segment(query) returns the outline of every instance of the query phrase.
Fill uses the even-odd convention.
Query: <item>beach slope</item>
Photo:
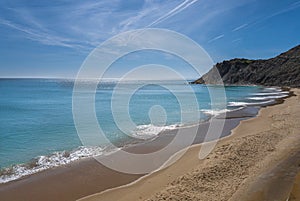
[[[295,181],[300,165],[300,103],[300,89],[293,89],[295,95],[285,100],[283,104],[268,107],[261,109],[258,116],[254,118],[242,121],[238,127],[234,129],[231,135],[220,140],[214,150],[203,160],[198,160],[198,155],[201,145],[195,145],[189,148],[186,154],[174,164],[166,169],[160,171],[146,176],[128,185],[104,191],[81,199],[83,201],[89,201],[96,200],[107,201],[116,200],[121,201],[144,200],[152,201],[157,200],[214,200],[218,201],[223,200],[254,200],[258,201],[262,200],[266,201],[283,200],[299,200],[299,193],[300,189],[297,189],[299,178]]]

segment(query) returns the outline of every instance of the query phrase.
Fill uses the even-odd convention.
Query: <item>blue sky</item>
[[[74,77],[88,54],[99,44],[109,38],[121,32],[146,27],[170,29],[188,36],[202,46],[210,55],[215,62],[238,57],[249,58],[270,58],[300,43],[300,0],[221,0],[217,1],[205,0],[106,0],[98,1],[84,0],[80,1],[74,0],[47,1],[29,0],[0,0],[0,77]]]

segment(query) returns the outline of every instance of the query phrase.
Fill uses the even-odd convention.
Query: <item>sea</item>
[[[95,93],[95,110],[97,119],[107,138],[119,148],[155,138],[162,131],[176,128],[209,120],[213,116],[226,112],[243,108],[252,105],[273,103],[275,99],[286,97],[287,93],[278,88],[257,86],[227,86],[223,88],[219,86],[189,85],[188,81],[169,80],[161,81],[128,81],[120,83],[116,80],[104,80],[99,83]],[[74,84],[74,79],[7,79],[1,78],[0,83],[0,183],[6,183],[40,171],[70,163],[82,159],[103,154],[108,154],[113,150],[106,142],[101,142],[96,146],[83,145],[77,132],[73,117],[72,106],[72,99]],[[135,89],[128,103],[129,116],[136,126],[127,129],[128,133],[118,128],[111,108],[112,98],[117,85],[123,94]],[[181,110],[182,102],[188,102],[190,97],[186,93],[191,93],[190,88],[195,95],[199,108],[197,112],[197,118],[182,118],[182,112],[188,117],[190,112],[194,114],[194,109],[188,105],[184,107],[184,111]],[[225,105],[219,108],[217,103],[213,110],[210,96],[210,92],[221,92],[225,89],[226,99]],[[156,108],[164,110],[156,115],[161,115],[159,123],[153,123],[148,111]],[[95,81],[85,80],[82,84],[88,85]],[[178,94],[186,100],[178,100]],[[124,116],[125,121],[128,116]],[[172,91],[167,88],[171,87]]]

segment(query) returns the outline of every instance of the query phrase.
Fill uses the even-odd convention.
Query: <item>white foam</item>
[[[287,97],[289,95],[279,95],[275,96],[264,96],[254,97],[250,97],[247,99],[254,100],[262,100],[275,99]]]
[[[217,110],[207,109],[206,109],[199,110],[205,114],[214,116],[224,113],[231,111],[232,110],[227,109]]]
[[[283,91],[279,88],[271,87],[267,88],[264,88],[264,90],[269,91]]]
[[[137,126],[137,128],[130,134],[134,137],[136,137],[142,139],[146,139],[151,138],[156,136],[163,131],[169,130],[173,130],[179,127],[180,126],[179,124],[175,124],[166,126],[156,126],[152,124],[148,124],[146,125],[141,125]]]
[[[281,92],[276,92],[262,93],[254,93],[250,95],[259,96],[269,96],[276,95],[285,94],[289,94],[289,92],[288,91],[285,91]]]
[[[71,163],[72,162],[77,160],[94,156],[98,156],[104,154],[105,154],[104,149],[105,148],[97,147],[81,147],[71,152],[61,151],[63,152],[56,152],[51,155],[47,156],[41,156],[36,159],[37,160],[32,163],[32,167],[31,167],[27,164],[22,164],[13,166],[13,167],[5,169],[10,173],[8,174],[4,174],[0,176],[0,183],[6,183],[20,178],[29,175],[51,168]]]
[[[228,106],[246,106],[250,103],[246,102],[230,102],[229,101]]]
[[[205,114],[215,116],[225,113],[229,112],[236,111],[240,110],[244,108],[243,105],[240,105],[243,107],[240,107],[235,109],[229,110],[231,109],[223,109],[219,110],[205,109],[199,110]]]
[[[71,163],[71,162],[86,158],[102,155],[106,155],[116,151],[116,149],[107,151],[106,147],[86,147],[82,146],[75,150],[70,152],[63,151],[59,152],[55,152],[48,156],[39,156],[31,163],[31,167],[29,164],[19,164],[4,170],[8,173],[0,175],[0,183],[6,183],[23,177],[29,175],[34,174],[41,171]],[[133,136],[137,136],[139,138],[147,139],[156,136],[161,132],[167,130],[172,130],[177,128],[181,125],[177,124],[166,126],[157,126],[150,124],[146,125],[138,125],[136,131],[133,132]]]
[[[230,102],[229,101],[228,106],[234,106],[232,107],[237,106],[245,106],[258,105],[269,104],[275,101],[273,100],[268,100],[270,101],[257,102],[255,103],[251,102],[253,103],[245,102]]]

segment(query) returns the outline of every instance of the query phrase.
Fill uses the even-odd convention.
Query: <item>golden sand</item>
[[[295,183],[294,183],[300,164],[300,89],[293,89],[296,95],[288,99],[282,104],[268,107],[261,110],[256,118],[243,121],[237,128],[233,130],[233,134],[220,140],[211,154],[205,160],[199,160],[198,155],[201,145],[195,145],[191,147],[183,157],[174,164],[166,169],[160,171],[146,176],[128,185],[112,189],[80,199],[86,201],[109,201],[113,200],[118,201],[149,200],[203,200],[207,201],[248,200],[264,201],[287,200],[290,196],[290,200],[294,200],[299,199],[299,174]]]

